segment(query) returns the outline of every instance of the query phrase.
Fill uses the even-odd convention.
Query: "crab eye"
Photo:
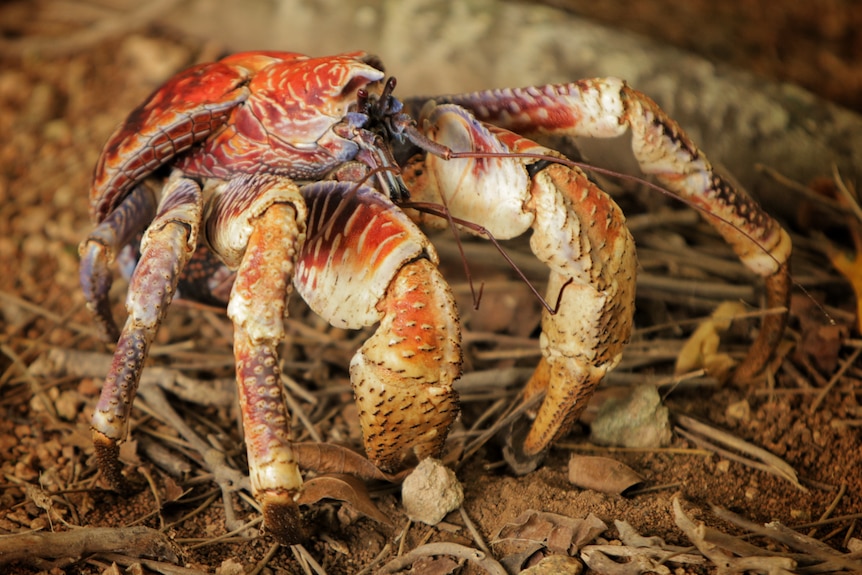
[[[367,98],[368,92],[363,88],[369,84],[369,78],[359,75],[361,76],[355,76],[349,80],[341,90],[341,95],[344,97],[349,97],[355,95],[361,99],[360,91],[364,94],[364,98]]]

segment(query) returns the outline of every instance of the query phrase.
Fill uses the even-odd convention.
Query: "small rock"
[[[402,487],[402,500],[406,511],[411,520],[418,521],[431,525],[436,525],[449,513],[462,505],[464,497],[463,488],[452,470],[445,467],[439,460],[428,458],[421,462],[404,481]]]
[[[627,399],[610,399],[603,404],[591,426],[591,441],[603,445],[644,448],[659,447],[668,445],[672,436],[668,410],[662,403],[656,387],[651,385],[645,385],[635,388]]]
[[[745,399],[728,405],[725,411],[725,416],[732,422],[744,422],[750,420],[751,410],[749,402]]]
[[[229,558],[224,560],[216,570],[216,575],[243,575],[245,572],[243,565],[232,558]]]

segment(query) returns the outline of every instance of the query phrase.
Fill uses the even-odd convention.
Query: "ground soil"
[[[24,56],[3,60],[0,76],[0,257],[6,271],[0,275],[0,533],[142,524],[163,529],[183,547],[186,567],[210,573],[239,565],[248,572],[261,563],[271,573],[303,573],[293,551],[274,547],[270,537],[233,538],[211,545],[205,541],[226,532],[223,502],[218,496],[192,518],[185,516],[217,491],[204,473],[199,458],[181,446],[188,469],[173,477],[154,463],[141,446],[128,452],[153,479],[153,488],[125,498],[107,490],[96,470],[88,423],[101,385],[99,377],[61,376],[28,370],[49,349],[108,352],[97,338],[77,284],[78,244],[90,228],[86,190],[102,144],[120,119],[149,93],[146,75],[162,73],[133,58],[142,39],[163,48],[162,62],[179,69],[213,47],[152,27],[130,38],[108,40],[61,57]],[[862,511],[860,363],[838,372],[861,344],[854,322],[853,295],[847,283],[831,269],[812,239],[828,226],[816,217],[794,222],[803,254],[800,277],[814,266],[822,274],[806,293],[796,292],[784,360],[774,364],[769,377],[747,386],[690,386],[668,391],[665,402],[674,414],[696,416],[782,458],[796,470],[805,491],[776,476],[704,450],[675,434],[668,449],[616,450],[591,445],[585,424],[551,452],[538,470],[520,478],[509,472],[493,442],[465,460],[457,472],[465,492],[464,509],[486,541],[524,512],[537,509],[580,519],[591,512],[610,525],[603,538],[615,540],[614,520],[625,520],[643,535],[657,535],[674,544],[689,545],[670,513],[672,498],[682,496],[691,515],[731,534],[741,530],[712,516],[710,505],[722,506],[759,523],[777,521],[811,534],[842,553],[859,532],[854,515]],[[461,515],[455,511],[438,528],[415,524],[408,526],[396,488],[374,483],[371,494],[393,525],[377,523],[330,502],[309,511],[318,533],[305,547],[329,574],[357,573],[385,550],[382,561],[432,540],[475,545]],[[290,327],[291,347],[285,347],[287,373],[311,389],[319,405],[307,405],[318,433],[330,440],[358,446],[346,370],[351,352],[364,335],[334,330],[311,318],[297,302]],[[489,289],[479,313],[469,313],[466,361],[468,369],[528,367],[536,363],[535,341],[535,300],[507,275],[492,265],[488,285],[503,281],[508,299]],[[230,325],[222,312],[175,304],[158,337],[151,364],[176,368],[202,381],[231,378]],[[638,331],[632,348],[659,347],[652,338],[681,341],[709,310],[710,298],[666,301],[647,288],[638,300],[638,329],[662,321],[673,322],[663,331]],[[626,464],[644,476],[647,489],[621,496],[576,488],[567,479],[566,465],[571,452],[608,455]],[[176,400],[177,409],[206,437],[221,447],[241,470],[246,465],[234,407],[206,407]],[[835,45],[835,59],[851,67],[843,26],[854,2],[820,4],[793,21],[809,21],[806,40],[819,54]],[[151,414],[135,409],[132,437],[160,442],[178,435]],[[69,565],[40,568],[51,573],[103,573],[111,561],[95,556]],[[485,396],[468,396],[456,434],[470,427],[492,402]],[[729,259],[717,239],[694,224],[674,231]],[[824,75],[822,93],[846,104],[860,101],[859,91],[847,96],[841,77]],[[669,373],[673,358],[625,368],[644,377]],[[787,49],[780,58],[782,67],[814,67],[802,52]],[[240,520],[254,520],[257,512],[237,493],[232,501]],[[764,24],[744,45],[786,37]],[[638,194],[620,195],[631,217],[647,205]],[[682,27],[661,19],[649,28],[667,26],[665,37],[680,35]],[[751,333],[736,333],[734,355],[751,341]],[[792,77],[758,59],[757,72]],[[113,296],[120,317],[125,282],[119,281]],[[846,235],[843,219],[828,223],[838,238]],[[804,527],[825,515],[844,519],[818,526]],[[17,564],[10,573],[36,573],[41,569]],[[39,487],[51,496],[48,504],[26,487]],[[668,264],[660,274],[686,273]],[[704,565],[679,572],[715,572]],[[782,552],[782,547],[756,539],[757,544]],[[466,283],[457,279],[456,291],[466,293]],[[505,547],[493,548],[499,557],[511,552]],[[511,387],[495,397],[515,397]],[[458,260],[448,265],[459,275]],[[763,1],[761,13],[775,5]],[[297,424],[298,436],[309,435]]]

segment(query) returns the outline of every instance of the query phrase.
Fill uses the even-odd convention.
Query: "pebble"
[[[425,458],[404,481],[402,487],[402,501],[408,516],[411,520],[420,522],[430,525],[436,525],[450,512],[460,507],[464,499],[463,489],[454,472],[443,465],[441,461],[430,458]]]

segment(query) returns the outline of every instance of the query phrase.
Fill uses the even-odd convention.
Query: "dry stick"
[[[848,189],[841,176],[836,164],[833,164],[833,177],[837,188],[839,192],[846,201],[856,218],[862,223],[862,210],[855,195]]]
[[[708,449],[715,449],[723,455],[756,468],[764,470],[788,481],[804,492],[808,492],[806,488],[800,484],[795,470],[783,460],[766,450],[751,444],[729,433],[707,425],[687,416],[679,415],[676,421],[688,430],[676,426],[677,431],[694,442],[702,445],[709,445]],[[711,438],[739,451],[754,456],[765,464],[763,464],[747,459],[713,445],[709,442],[694,435],[696,433]]]
[[[113,553],[106,553],[99,556],[106,560],[129,568],[133,565],[138,564],[150,570],[166,575],[209,575],[206,571],[199,570],[146,559],[136,558],[125,555]],[[126,572],[134,572],[128,568]]]
[[[497,433],[528,410],[536,405],[544,398],[544,394],[540,393],[531,398],[529,401],[522,403],[513,409],[507,414],[496,421],[492,426],[487,429],[466,448],[457,466],[459,467],[471,457],[488,441]]]
[[[124,12],[115,13],[99,19],[84,29],[63,36],[33,37],[12,40],[0,39],[0,49],[4,54],[22,56],[37,54],[44,56],[62,56],[85,49],[113,37],[118,38],[131,31],[140,29],[168,12],[179,0],[157,0],[134,5],[135,9]]]
[[[406,543],[406,537],[412,525],[413,521],[408,517],[407,522],[399,538],[399,544],[398,549],[396,555],[399,557],[403,555],[404,551],[404,547]]]
[[[809,409],[810,414],[816,412],[820,405],[824,400],[826,396],[832,389],[847,370],[851,366],[855,365],[856,361],[862,352],[862,348],[857,348],[852,352],[850,356],[840,367],[828,382],[817,397],[812,403]]]
[[[42,405],[55,424],[60,421],[56,411],[56,407],[31,372],[29,368],[19,355],[6,344],[0,344],[0,351],[12,360],[12,364],[19,368],[25,379],[28,383],[34,396],[38,397]]]
[[[304,401],[315,407],[319,401],[318,397],[306,389],[292,378],[293,377],[287,376],[283,370],[281,379],[282,383],[290,393],[300,397]]]
[[[231,494],[238,489],[247,489],[249,485],[247,476],[237,469],[230,466],[224,453],[211,447],[196,434],[175,411],[167,400],[161,388],[157,386],[148,386],[140,390],[144,400],[153,408],[160,418],[179,432],[203,458],[205,467],[213,473],[215,482],[221,489],[224,502],[225,522],[229,530],[237,527],[240,522],[236,518],[232,505]]]
[[[302,558],[302,564],[309,567],[318,575],[326,575],[326,571],[314,558],[303,545],[292,545],[291,550]]]
[[[245,531],[263,522],[263,517],[259,515],[255,518],[245,523],[241,526],[221,535],[211,538],[189,546],[188,549],[192,550],[212,545],[232,538],[235,536],[241,536],[244,531]],[[242,536],[241,538],[241,542],[246,543],[249,541],[249,537]]]
[[[481,551],[488,555],[493,555],[478,530],[476,526],[468,514],[466,510],[462,505],[459,509],[462,518],[465,524],[472,536],[474,541]]]
[[[847,529],[842,545],[845,548],[847,548],[857,523],[856,519],[852,520],[850,525]]]
[[[392,548],[392,544],[388,541],[381,550],[368,565],[367,565],[360,571],[355,575],[370,575],[375,566],[381,562],[382,562],[383,558],[388,555]]]
[[[69,317],[78,311],[80,306],[77,306],[68,313],[62,316],[24,299],[10,293],[4,291],[0,291],[0,299],[8,303],[34,314],[45,318],[55,324],[64,326],[80,334],[98,337],[99,331],[91,326],[68,321]]]
[[[731,537],[716,530],[705,526],[702,522],[695,523],[684,512],[678,497],[674,497],[673,502],[674,520],[676,524],[701,553],[716,565],[721,573],[743,573],[749,570],[774,574],[789,575],[796,566],[796,562],[790,558],[784,557],[768,556],[770,553],[747,543],[735,537]],[[734,554],[742,556],[736,558]]]
[[[836,509],[838,504],[843,497],[846,492],[847,486],[846,482],[842,482],[839,488],[838,493],[829,506],[824,512],[819,519],[819,521],[823,521],[829,518],[832,513]],[[816,528],[811,528],[808,533],[808,537],[813,537],[816,531]]]
[[[488,557],[481,551],[451,542],[425,544],[412,550],[406,554],[391,561],[382,567],[377,573],[383,575],[395,573],[407,567],[417,560],[423,557],[439,555],[448,555],[471,561],[492,575],[507,575],[506,571],[500,563],[493,559]]]
[[[676,432],[698,445],[706,449],[710,450],[727,459],[741,463],[745,466],[787,479],[770,466],[744,457],[716,445],[681,428],[676,428]],[[790,481],[801,490],[807,492],[806,488],[797,482]]]
[[[807,200],[816,204],[821,208],[828,210],[837,216],[845,214],[846,210],[838,201],[818,193],[809,187],[794,180],[782,174],[772,167],[761,164],[755,164],[756,169],[765,173],[775,181],[802,196]]]
[[[267,552],[265,556],[260,560],[251,572],[246,575],[258,575],[267,565],[272,559],[278,551],[280,549],[281,545],[277,543],[274,543]]]
[[[166,525],[164,529],[169,529],[178,526],[187,521],[199,515],[207,509],[220,495],[220,490],[215,489],[199,506],[172,522]]]
[[[40,560],[48,559],[77,558],[97,553],[118,552],[136,557],[147,556],[175,562],[179,562],[181,553],[180,548],[164,534],[148,527],[138,526],[117,528],[80,528],[65,532],[16,534],[0,537],[0,566],[17,562],[32,564]]]
[[[149,487],[154,499],[154,513],[158,516],[160,532],[165,530],[165,523],[164,518],[161,512],[162,504],[158,489],[152,476],[144,466],[137,470],[143,475]]]
[[[283,384],[283,394],[284,400],[292,414],[298,419],[314,441],[319,443],[323,443],[323,438],[315,427],[302,407],[296,400],[287,384]],[[281,382],[292,381],[290,377],[282,372]],[[297,387],[294,381],[294,386]]]
[[[805,554],[814,559],[857,573],[862,572],[862,562],[850,558],[820,541],[793,530],[777,522],[761,525],[740,516],[728,510],[713,505],[713,511],[715,515],[739,527],[743,528],[759,535],[764,536]]]

